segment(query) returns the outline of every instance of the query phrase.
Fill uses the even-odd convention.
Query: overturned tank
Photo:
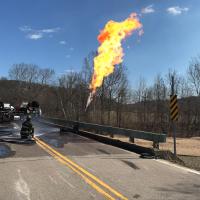
[[[42,114],[42,113],[39,103],[37,101],[33,101],[29,103],[28,102],[27,108],[28,114],[30,114],[34,116],[41,116]]]
[[[16,108],[17,115],[18,113],[20,116],[27,115],[37,116],[41,116],[42,112],[39,104],[37,101],[33,101],[31,102],[22,102],[22,103],[19,108]]]

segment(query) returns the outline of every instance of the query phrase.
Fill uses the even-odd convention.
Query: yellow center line
[[[110,195],[107,193],[102,189],[98,186],[85,176],[82,174],[77,170],[69,164],[63,160],[63,159],[59,157],[49,150],[47,149],[41,144],[37,141],[37,144],[46,151],[52,156],[60,162],[70,168],[79,175],[83,178],[83,180],[91,186],[97,191],[106,197],[106,199],[111,200],[115,200],[115,198],[114,198]]]
[[[94,188],[94,186],[96,190],[100,192],[100,193],[104,193],[104,197],[105,196],[108,198],[109,195],[109,199],[113,199],[113,197],[112,197],[107,193],[100,188],[97,185],[91,181],[85,176],[83,175],[86,175],[95,181],[100,185],[102,186],[111,192],[115,195],[123,200],[127,200],[129,199],[125,197],[121,194],[102,181],[92,174],[87,171],[77,164],[75,163],[71,160],[65,156],[64,156],[48,145],[39,139],[40,138],[35,137],[36,142],[45,150],[58,160],[61,162],[62,159],[62,163],[68,166],[69,167],[78,174],[89,184]],[[97,190],[97,187],[98,187],[98,190]],[[99,190],[100,189],[101,191],[101,192]]]

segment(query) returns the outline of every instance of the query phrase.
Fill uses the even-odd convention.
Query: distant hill
[[[144,101],[132,104],[118,104],[113,100],[109,102],[108,99],[104,98],[104,105],[102,111],[101,99],[97,97],[89,108],[87,112],[85,112],[85,106],[87,99],[88,93],[86,92],[86,88],[79,86],[67,89],[53,86],[37,84],[30,84],[26,82],[7,80],[0,80],[0,101],[11,103],[14,106],[20,105],[24,100],[29,102],[34,100],[39,102],[44,115],[54,117],[58,117],[76,120],[86,121],[94,123],[106,124],[114,126],[118,126],[128,128],[158,132],[165,132],[171,135],[171,130],[169,110],[169,100],[160,101]],[[196,97],[192,96],[192,97],[183,98],[178,100],[179,114],[179,119],[177,123],[177,131],[179,136],[200,136],[200,96]]]

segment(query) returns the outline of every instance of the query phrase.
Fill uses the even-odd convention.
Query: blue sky
[[[133,11],[142,14],[140,19],[143,24],[144,33],[142,37],[134,36],[128,38],[123,44],[125,54],[124,59],[130,81],[134,84],[138,77],[142,76],[151,82],[157,73],[165,74],[169,68],[174,68],[181,73],[185,72],[191,57],[196,56],[200,53],[200,0],[134,0],[70,0],[1,0],[0,13],[0,76],[6,76],[12,64],[21,62],[38,64],[41,67],[53,67],[58,75],[70,70],[77,71],[81,69],[84,57],[88,55],[90,51],[98,49],[97,35],[109,19],[120,21],[128,17]]]

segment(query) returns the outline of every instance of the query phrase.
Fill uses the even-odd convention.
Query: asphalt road
[[[20,144],[0,142],[0,200],[57,200],[112,199],[167,200],[200,200],[200,173],[175,166],[163,161],[150,159],[141,159],[137,154],[97,142],[93,140],[82,137],[69,132],[68,133],[60,134],[58,129],[53,127],[36,122],[34,122],[37,142],[32,144]],[[19,137],[20,122],[15,122],[10,124],[8,123],[0,124],[0,139],[9,137],[14,138]]]

